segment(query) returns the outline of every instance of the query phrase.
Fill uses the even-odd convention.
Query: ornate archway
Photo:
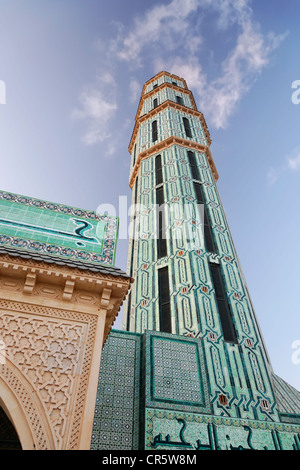
[[[86,450],[90,448],[90,443],[97,389],[101,351],[117,313],[130,285],[130,278],[86,271],[54,264],[50,266],[46,263],[14,258],[4,254],[0,259],[0,404],[16,431],[23,449],[52,450]]]
[[[0,407],[0,451],[5,450],[23,450],[17,433],[12,423],[2,407]]]
[[[10,423],[10,430],[14,429],[15,435],[17,435],[20,445],[23,450],[32,450],[37,449],[44,450],[53,448],[53,440],[51,434],[46,428],[40,415],[39,408],[36,402],[34,389],[25,378],[19,373],[11,362],[6,359],[5,364],[0,364],[0,408],[3,412],[5,421],[8,427],[7,419]]]

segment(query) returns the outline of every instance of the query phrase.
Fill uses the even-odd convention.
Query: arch
[[[20,441],[23,450],[48,450],[55,449],[55,446],[51,430],[50,424],[38,396],[37,392],[32,385],[7,357],[4,364],[0,364],[0,405],[13,425]]]
[[[22,450],[21,444],[19,440],[18,436],[12,423],[5,412],[0,405],[0,451],[5,450]]]
[[[0,405],[13,425],[15,429],[21,444],[23,450],[35,450],[34,439],[32,433],[27,420],[20,403],[14,393],[0,375]]]

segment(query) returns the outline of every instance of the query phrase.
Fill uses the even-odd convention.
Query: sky
[[[300,391],[300,275],[300,216],[298,206],[300,195],[300,56],[300,0],[109,0],[0,0],[0,189],[16,193],[86,209],[108,211],[110,215],[119,215],[119,198],[131,205],[131,191],[128,184],[130,161],[128,148],[140,95],[144,83],[162,69],[183,77],[194,94],[198,109],[204,113],[212,140],[211,150],[219,175],[218,187],[254,307],[275,372]],[[116,266],[126,271],[128,239],[122,235],[118,242]],[[121,329],[121,313],[113,327]]]

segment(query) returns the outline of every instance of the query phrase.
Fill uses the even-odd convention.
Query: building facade
[[[162,71],[147,82],[143,88],[129,149],[131,160],[129,183],[132,190],[132,203],[137,207],[131,221],[131,237],[129,245],[127,273],[134,281],[123,310],[123,331],[112,331],[103,352],[91,444],[91,449],[143,449],[150,450],[173,449],[291,449],[300,450],[300,393],[274,374],[238,258],[217,187],[218,174],[210,149],[211,139],[203,114],[198,111],[193,96],[184,79]]]
[[[113,266],[118,222],[116,218],[45,201],[0,191],[0,449],[27,450],[88,450],[90,445],[101,355],[103,347],[123,301],[130,287],[130,277]]]

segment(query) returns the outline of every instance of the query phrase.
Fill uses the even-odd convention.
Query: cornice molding
[[[13,298],[23,302],[28,301],[37,305],[48,305],[60,309],[64,308],[73,311],[85,311],[95,315],[100,315],[104,308],[106,316],[104,342],[106,341],[107,336],[130,289],[130,285],[133,280],[129,278],[117,277],[100,273],[83,272],[79,270],[57,265],[50,266],[46,263],[20,259],[6,255],[0,255],[0,298]]]
[[[56,263],[49,263],[32,259],[30,259],[30,255],[28,253],[28,259],[16,256],[11,256],[8,254],[4,254],[0,253],[0,275],[1,273],[1,269],[10,267],[13,272],[37,272],[41,275],[58,278],[59,277],[68,278],[71,276],[75,278],[84,280],[91,283],[92,278],[95,282],[100,280],[110,281],[126,285],[131,283],[134,280],[121,275],[117,276],[107,273],[91,271],[87,269],[83,270],[79,268],[60,264],[60,259],[57,259]]]
[[[156,88],[151,90],[147,93],[146,94],[142,94],[138,107],[135,119],[136,122],[139,119],[140,113],[142,109],[144,102],[151,97],[161,91],[165,88],[170,88],[176,91],[178,91],[187,95],[190,97],[192,105],[194,110],[198,110],[194,99],[193,94],[190,90],[186,89],[183,88],[168,82],[164,82]]]
[[[173,145],[178,145],[201,152],[205,153],[207,157],[212,173],[216,182],[218,181],[219,176],[211,153],[209,147],[196,142],[185,139],[175,136],[171,136],[163,141],[156,144],[138,155],[130,180],[129,185],[132,190],[142,161],[143,160],[150,157],[160,152]]]
[[[152,82],[157,80],[164,75],[174,79],[179,80],[183,82],[185,88],[188,89],[187,84],[184,78],[178,76],[165,71],[162,71],[160,72],[146,82],[145,83],[142,92],[142,94],[144,94],[147,86]]]
[[[211,140],[210,136],[205,119],[202,113],[197,110],[189,108],[169,100],[165,101],[158,106],[146,114],[142,116],[136,120],[133,132],[128,149],[130,154],[132,152],[133,146],[137,136],[140,124],[144,122],[148,119],[153,117],[159,113],[167,108],[171,107],[172,108],[191,115],[199,118],[200,119],[209,147],[211,144]]]

